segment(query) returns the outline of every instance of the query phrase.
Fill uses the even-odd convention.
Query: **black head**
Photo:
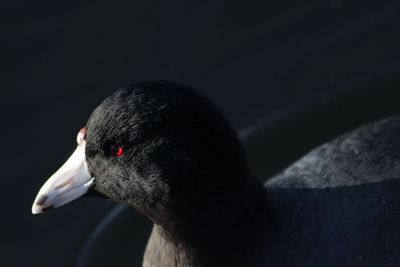
[[[235,132],[219,110],[207,99],[188,87],[165,81],[139,83],[117,91],[103,102],[92,114],[87,124],[86,147],[86,160],[90,174],[95,178],[92,188],[103,195],[118,201],[126,202],[133,206],[156,222],[162,218],[171,217],[171,210],[185,209],[184,203],[200,200],[206,190],[209,194],[217,194],[237,181],[238,174],[246,171],[242,149]]]

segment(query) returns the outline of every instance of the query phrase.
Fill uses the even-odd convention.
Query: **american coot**
[[[78,146],[68,161],[41,187],[31,210],[35,214],[58,207],[86,194],[95,194],[129,204],[155,223],[145,251],[143,266],[389,266],[400,264],[400,215],[400,183],[397,179],[399,167],[400,118],[393,118],[365,126],[314,150],[264,185],[249,171],[243,151],[235,132],[219,110],[207,99],[190,88],[167,81],[137,83],[130,88],[118,90],[94,111],[85,127],[77,135]]]

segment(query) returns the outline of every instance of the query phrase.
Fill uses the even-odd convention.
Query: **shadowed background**
[[[255,131],[259,134],[245,140],[255,170],[266,177],[276,172],[312,147],[362,123],[397,113],[399,100],[400,42],[400,4],[393,1],[370,2],[333,0],[313,1],[139,1],[21,1],[4,1],[0,4],[2,119],[2,194],[3,212],[1,226],[1,249],[3,266],[74,266],[88,237],[113,204],[104,200],[85,198],[43,215],[33,216],[30,212],[32,202],[41,185],[69,156],[76,146],[75,138],[78,131],[85,123],[94,108],[117,88],[127,86],[134,82],[146,80],[167,79],[192,86],[213,100],[224,112],[238,131],[244,129],[243,136]],[[147,238],[148,222],[140,216],[135,225],[139,241]],[[141,243],[136,246],[119,239],[122,244],[126,242],[133,259],[143,252]],[[124,221],[125,228],[119,225],[120,229],[129,229],[130,221]],[[112,246],[98,253],[113,253]],[[103,266],[111,266],[109,262],[102,260]]]

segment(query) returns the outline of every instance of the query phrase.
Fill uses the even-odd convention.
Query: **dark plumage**
[[[139,84],[127,89],[120,90],[101,104],[93,113],[88,123],[86,154],[89,171],[95,179],[93,189],[112,199],[125,202],[134,207],[152,220],[155,226],[147,247],[145,258],[145,264],[168,266],[174,265],[187,266],[203,264],[204,266],[245,263],[259,249],[266,244],[258,236],[266,234],[268,219],[266,195],[261,183],[251,175],[247,168],[240,143],[234,131],[220,111],[205,98],[199,95],[192,89],[169,82],[153,82]],[[122,144],[124,148],[124,154],[118,158],[107,153],[107,147],[113,143]]]
[[[265,186],[249,172],[241,145],[235,132],[219,110],[208,100],[190,88],[167,81],[139,83],[129,88],[119,90],[100,105],[93,113],[88,121],[85,147],[87,168],[94,180],[90,190],[117,201],[124,202],[134,207],[154,222],[154,227],[146,248],[143,266],[357,266],[395,266],[400,264],[400,215],[400,185],[398,173],[399,168],[400,118],[394,118],[366,126],[341,137],[314,150],[283,172],[267,182]],[[123,152],[119,157],[109,151],[111,146],[121,147]]]

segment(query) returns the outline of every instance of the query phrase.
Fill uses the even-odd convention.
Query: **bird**
[[[400,196],[399,168],[400,118],[396,116],[362,126],[314,149],[297,161],[264,183],[252,173],[237,134],[227,118],[210,100],[190,87],[170,81],[148,81],[134,84],[130,87],[119,89],[96,108],[77,136],[77,148],[63,166],[48,179],[39,191],[32,207],[32,214],[42,213],[61,206],[85,195],[93,195],[128,204],[153,222],[153,227],[144,253],[143,266],[379,266],[394,266],[400,264]]]

